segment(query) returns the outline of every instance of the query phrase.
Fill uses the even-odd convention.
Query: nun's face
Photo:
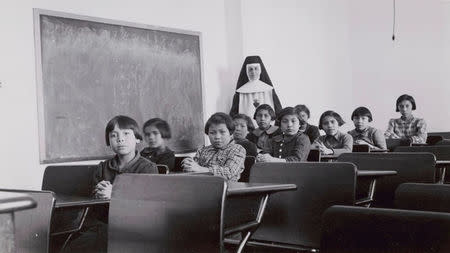
[[[261,67],[259,63],[251,63],[246,65],[246,70],[248,78],[251,81],[259,80],[261,72]]]

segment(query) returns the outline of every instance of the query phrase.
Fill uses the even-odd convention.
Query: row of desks
[[[255,220],[238,226],[237,227],[228,229],[224,234],[228,234],[241,231],[247,232],[240,242],[237,252],[242,252],[246,243],[261,222],[270,195],[277,192],[297,190],[297,186],[293,184],[255,183],[228,182],[226,196],[232,199],[235,198],[245,197],[251,195],[257,195],[261,197],[258,214]],[[98,199],[90,197],[71,196],[60,194],[56,194],[55,208],[58,209],[78,207],[84,208],[84,214],[91,206],[109,204],[110,200],[108,199]],[[385,176],[396,175],[396,171],[357,171],[357,177],[371,178],[373,186],[370,188],[368,195],[373,197],[376,179]],[[77,226],[81,228],[83,224],[82,223]],[[85,221],[81,218],[81,222]]]
[[[242,237],[237,252],[242,252],[246,243],[261,222],[270,195],[277,192],[297,190],[297,186],[293,184],[255,183],[228,182],[226,196],[230,198],[236,198],[245,197],[251,195],[257,195],[261,197],[257,214],[255,221],[245,223],[233,228],[228,229],[225,233],[227,235],[236,232],[243,231],[247,233]],[[100,205],[109,204],[110,200],[108,199],[98,199],[90,197],[71,196],[59,194],[56,194],[55,208],[59,209],[75,207],[82,207],[87,209],[96,205]],[[397,171],[357,171],[357,177],[371,178],[373,186],[369,190],[368,195],[373,197],[376,179],[385,176],[396,175]],[[79,224],[80,229],[83,224]]]

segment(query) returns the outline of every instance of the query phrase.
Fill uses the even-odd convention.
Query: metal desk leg
[[[82,214],[80,221],[77,227],[73,229],[69,230],[52,233],[51,236],[53,236],[65,234],[69,234],[65,240],[60,250],[60,252],[64,252],[63,251],[69,242],[73,235],[75,233],[81,230],[83,226],[87,215],[89,210],[89,207],[85,207]]]
[[[371,183],[370,184],[369,188],[368,199],[371,201],[364,206],[369,207],[370,207],[372,200],[373,202],[374,196],[376,185],[376,179],[373,179]]]
[[[368,191],[368,195],[366,198],[355,201],[355,205],[362,206],[362,205],[366,207],[370,207],[371,203],[374,199],[374,195],[376,186],[376,180],[377,179],[373,178],[370,183]]]
[[[440,178],[438,182],[440,184],[444,184],[445,180],[446,168],[446,166],[442,166],[440,169]]]
[[[256,219],[256,221],[258,224],[259,225],[260,224],[266,208],[268,200],[269,194],[265,194],[262,198],[260,204],[260,205]],[[241,253],[243,250],[245,246],[245,245],[253,233],[255,230],[256,232],[257,227],[255,227],[246,232],[245,236],[243,236],[243,238],[240,243],[238,248],[237,253]]]

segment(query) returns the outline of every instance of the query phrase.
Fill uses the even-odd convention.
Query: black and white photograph
[[[450,253],[450,99],[450,0],[63,0],[5,0],[0,3],[0,129],[3,138],[0,152],[0,253],[6,253],[292,253]]]

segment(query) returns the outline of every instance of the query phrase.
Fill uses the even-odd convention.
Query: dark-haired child
[[[300,131],[306,134],[309,138],[311,143],[313,143],[314,142],[316,138],[320,136],[320,134],[319,130],[317,126],[311,125],[307,122],[310,117],[310,111],[309,109],[306,105],[300,104],[294,107],[297,111],[300,117],[300,126],[299,131]]]
[[[142,140],[142,137],[139,131],[139,128],[135,120],[126,116],[119,115],[110,120],[107,125],[105,131],[105,138],[107,146],[110,146],[115,154],[113,158],[107,160],[100,163],[95,171],[93,180],[94,190],[94,196],[98,198],[110,198],[111,196],[112,185],[116,176],[123,173],[153,173],[157,175],[158,171],[154,163],[140,156],[139,152],[136,149],[136,144]]]
[[[401,112],[401,117],[396,119],[390,119],[389,122],[388,127],[385,133],[385,138],[398,139],[409,139],[413,143],[426,143],[427,137],[427,126],[425,120],[420,118],[416,118],[412,115],[412,111],[416,109],[416,104],[414,99],[411,95],[404,94],[399,97],[396,102],[396,112]]]
[[[94,172],[93,179],[94,188],[93,193],[94,197],[99,198],[111,198],[112,186],[117,175],[125,173],[135,173],[158,174],[157,166],[152,162],[140,156],[136,148],[136,144],[143,140],[142,139],[137,122],[130,117],[119,115],[110,120],[107,125],[105,131],[105,135],[106,145],[111,147],[116,156],[100,163]],[[81,235],[79,239],[71,243],[70,247],[76,248],[80,245],[84,249],[95,248],[95,252],[106,252],[107,242],[108,206],[100,205],[96,205],[86,219],[92,225],[96,224],[96,232],[91,229]],[[80,249],[68,250],[74,252],[82,251]]]
[[[242,146],[235,143],[232,138],[232,135],[234,131],[234,126],[232,118],[227,114],[219,112],[212,115],[205,124],[205,134],[207,134],[211,143],[211,145],[200,148],[197,152],[194,158],[185,158],[182,162],[183,170],[189,172],[210,172],[215,175],[224,177],[228,181],[238,181],[240,175],[244,169],[244,163],[246,152]]]
[[[243,146],[246,151],[246,155],[248,156],[252,156],[256,157],[257,155],[257,148],[255,144],[246,139],[247,135],[255,129],[252,119],[248,116],[244,114],[237,114],[233,116],[233,121],[235,128],[234,132],[233,133],[233,138],[236,144]]]
[[[353,138],[355,144],[364,144],[368,145],[372,149],[387,149],[386,141],[384,135],[382,131],[370,126],[369,123],[372,122],[372,115],[369,109],[365,107],[357,107],[353,112],[351,118],[356,128],[348,132]]]
[[[169,168],[169,171],[173,170],[175,162],[175,156],[173,151],[167,146],[167,142],[171,137],[171,132],[169,124],[165,121],[159,118],[152,118],[145,122],[143,128],[144,138],[148,145],[148,147],[144,148],[140,153],[142,157],[146,158],[155,163],[165,165]]]
[[[352,152],[353,146],[353,140],[352,136],[346,133],[339,132],[339,127],[345,123],[342,118],[339,114],[333,111],[325,111],[321,116],[319,122],[319,128],[324,130],[326,134],[317,138],[313,143],[313,147],[318,148],[322,154],[332,154],[337,155],[348,152]]]
[[[306,161],[308,155],[310,150],[310,142],[308,136],[299,131],[300,123],[300,117],[297,112],[293,107],[285,107],[279,113],[277,119],[280,123],[280,127],[282,134],[274,136],[272,139],[271,148],[269,152],[270,153],[260,154],[256,157],[258,162],[289,162]]]
[[[276,135],[281,133],[278,126],[271,125],[271,122],[275,120],[276,115],[274,109],[270,105],[266,104],[261,104],[263,105],[258,106],[253,117],[257,121],[258,128],[253,131],[248,135],[247,139],[256,144],[257,148],[262,150],[266,150],[270,149],[271,142],[271,138]]]

